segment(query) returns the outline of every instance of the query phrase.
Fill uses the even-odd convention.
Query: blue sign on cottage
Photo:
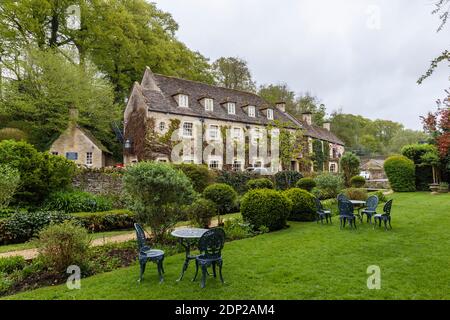
[[[78,153],[76,152],[66,152],[66,158],[69,160],[77,160],[78,158]]]

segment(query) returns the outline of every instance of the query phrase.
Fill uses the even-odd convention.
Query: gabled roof
[[[94,144],[102,151],[106,153],[113,154],[87,129],[84,128],[78,125],[76,125],[77,129],[78,129],[83,132],[88,139]]]
[[[305,135],[318,139],[341,145],[345,145],[345,143],[340,139],[332,132],[327,130],[327,129],[314,125],[309,125],[304,121],[298,121],[301,122],[303,127],[305,131]]]

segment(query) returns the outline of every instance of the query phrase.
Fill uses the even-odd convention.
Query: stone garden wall
[[[120,169],[83,169],[80,173],[76,175],[73,181],[73,186],[78,189],[95,194],[108,195],[120,195],[123,186],[122,181],[122,173]]]

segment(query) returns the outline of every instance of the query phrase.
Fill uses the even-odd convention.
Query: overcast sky
[[[178,38],[192,49],[200,52],[212,61],[223,56],[237,56],[246,60],[258,85],[285,82],[295,93],[310,92],[319,97],[326,106],[328,112],[341,108],[343,112],[357,114],[373,119],[381,118],[401,122],[408,128],[421,129],[419,117],[436,108],[435,100],[444,96],[444,89],[449,87],[448,65],[444,65],[420,86],[416,84],[417,79],[426,71],[432,59],[440,54],[449,45],[450,25],[439,33],[435,33],[440,21],[437,16],[432,14],[434,0],[261,0],[156,0],[158,8],[171,13],[179,25]]]

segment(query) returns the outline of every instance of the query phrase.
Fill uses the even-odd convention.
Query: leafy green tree
[[[343,156],[341,157],[340,161],[340,165],[344,177],[345,183],[347,186],[351,186],[350,185],[351,178],[359,174],[360,160],[358,156],[351,152],[345,152]]]
[[[258,95],[273,105],[279,102],[284,102],[286,105],[286,110],[291,113],[295,108],[295,93],[292,91],[290,89],[286,83],[276,84],[263,85],[259,87]]]
[[[156,241],[163,241],[167,232],[173,228],[183,214],[182,206],[189,204],[194,200],[195,192],[189,179],[183,172],[174,168],[169,164],[150,162],[141,162],[128,168],[123,176],[124,188],[130,199],[129,207],[136,214],[138,221],[149,225]]]
[[[387,149],[387,153],[396,154],[400,153],[402,148],[407,145],[414,144],[425,141],[428,141],[430,137],[429,135],[423,132],[409,129],[403,129],[405,130],[398,131],[392,138],[389,142]]]
[[[114,104],[113,92],[111,86],[104,80],[97,77],[95,69],[88,67],[84,69],[67,61],[63,56],[50,50],[46,51],[31,50],[27,55],[27,59],[21,62],[21,78],[10,82],[5,88],[3,97],[0,101],[0,114],[5,120],[5,127],[16,127],[25,132],[28,137],[28,141],[35,145],[39,150],[46,150],[50,143],[55,139],[69,126],[69,109],[74,107],[79,110],[79,117],[77,122],[84,127],[92,131],[97,138],[110,147],[116,146],[116,154],[120,154],[121,150],[117,143],[110,126],[112,120],[121,118],[121,111],[119,106]]]
[[[256,92],[256,87],[255,83],[252,79],[252,76],[246,61],[240,58],[236,57],[221,57],[212,64],[212,68],[216,83],[220,86],[227,88],[246,91],[252,92]]]
[[[7,207],[12,199],[20,184],[20,175],[18,170],[10,167],[7,165],[0,165],[0,209]]]

